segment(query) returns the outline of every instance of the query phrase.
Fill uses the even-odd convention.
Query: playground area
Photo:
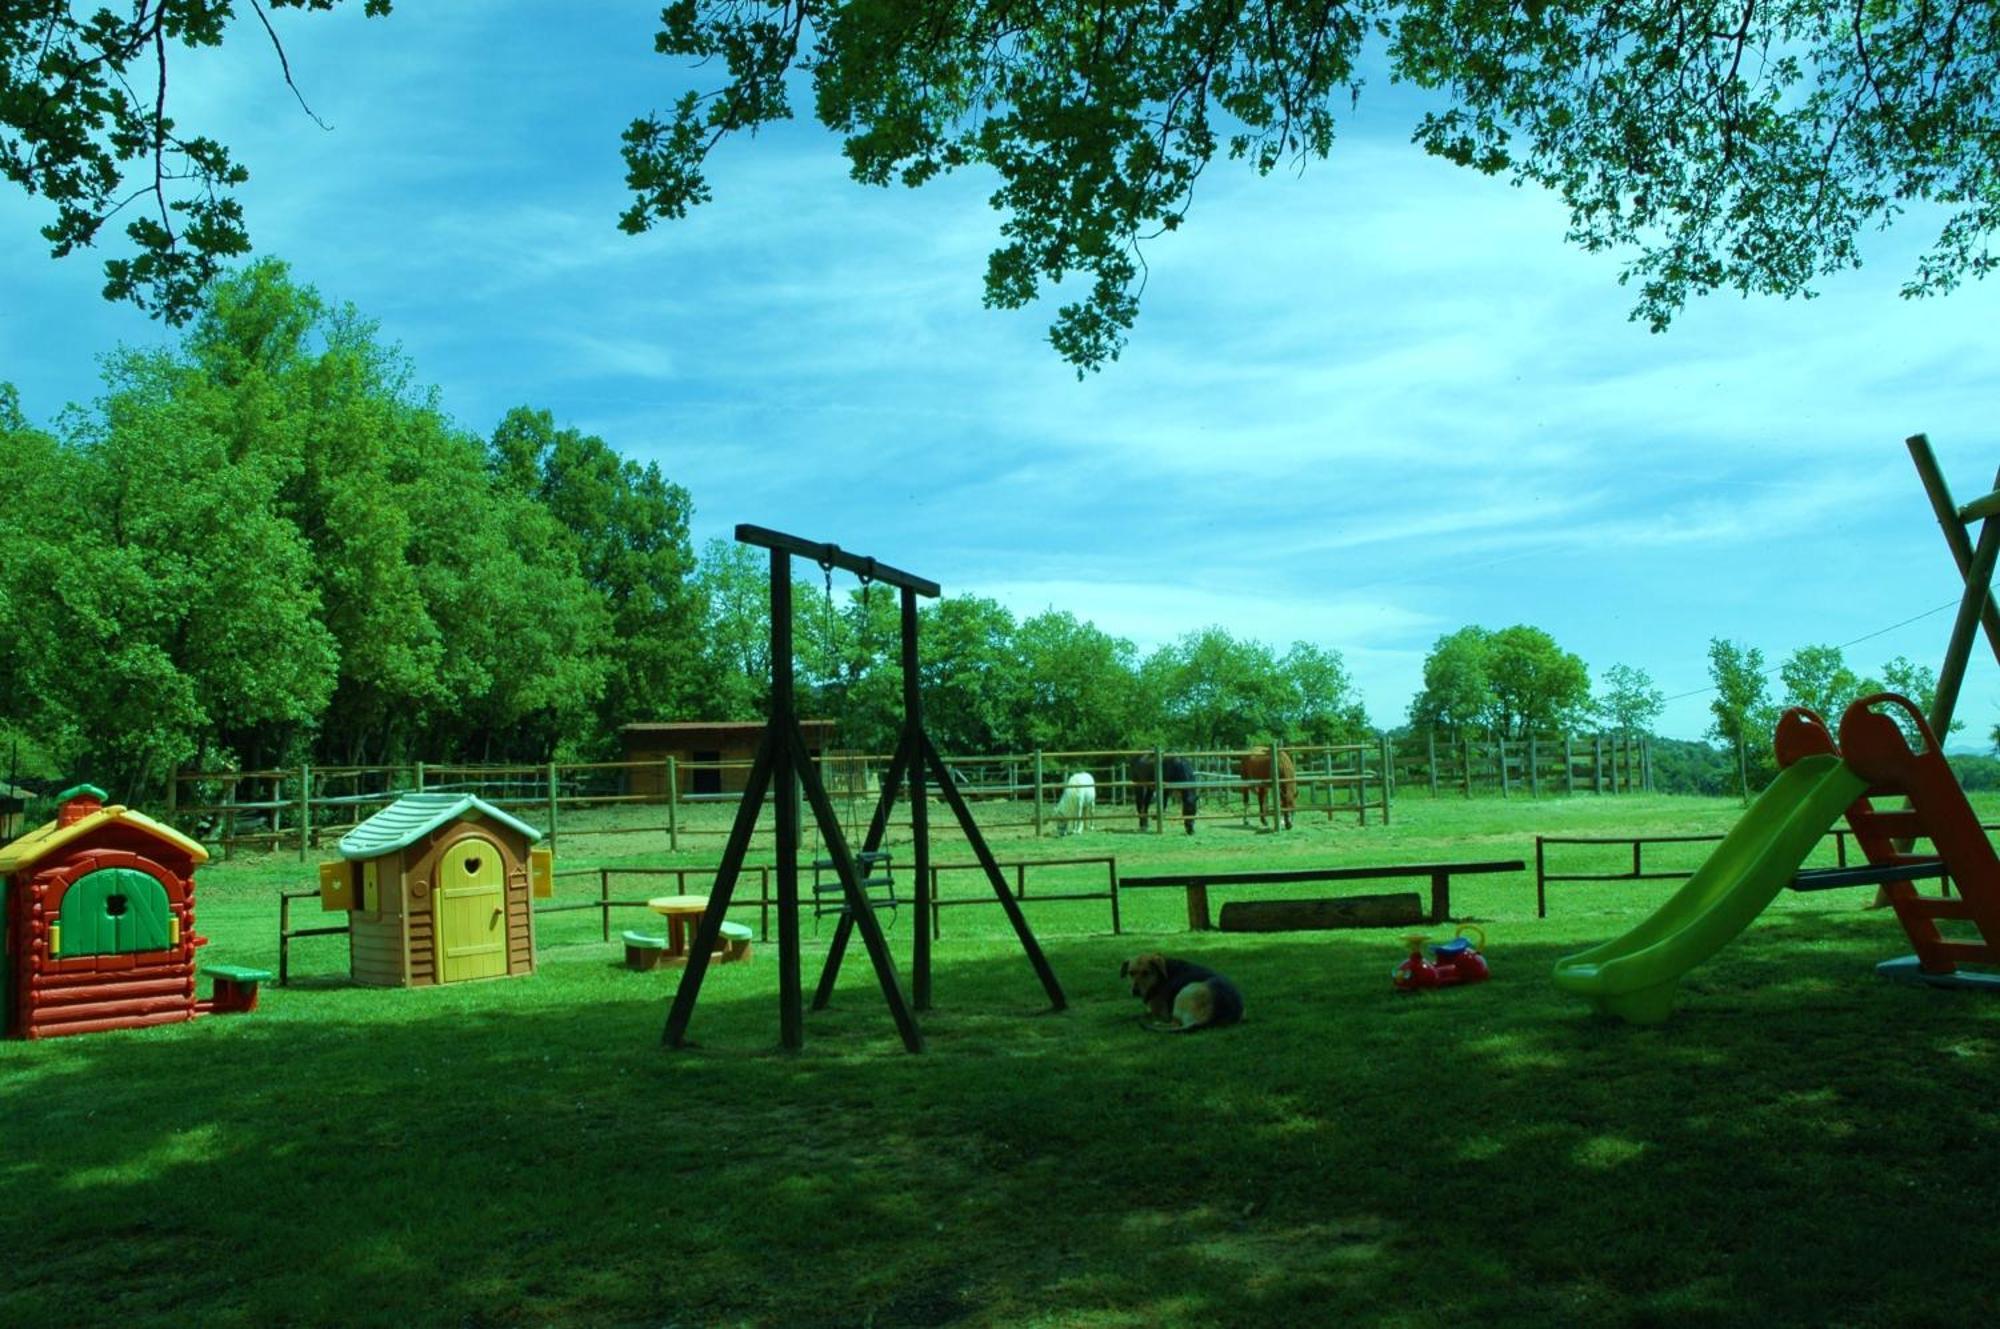
[[[1659,795],[1414,803],[1378,820],[1313,815],[1195,819],[1196,800],[1164,797],[1053,839],[1033,820],[979,813],[925,733],[916,683],[915,598],[938,588],[907,573],[756,527],[738,537],[773,549],[772,604],[789,606],[789,556],[802,553],[902,588],[906,723],[872,813],[839,810],[805,744],[792,690],[789,610],[775,612],[771,717],[723,834],[575,825],[556,864],[537,829],[468,794],[405,794],[340,839],[337,862],[281,853],[212,865],[195,942],[191,884],[132,942],[126,906],[144,877],[119,810],[88,789],[13,850],[11,930],[44,1033],[139,963],[206,945],[231,973],[282,976],[258,1016],[0,1045],[13,1156],[0,1196],[21,1214],[0,1323],[79,1323],[78,1286],[105,1323],[884,1325],[1915,1324],[1989,1306],[2000,1008],[1991,991],[2000,927],[1992,804],[1967,799],[1938,749],[2000,550],[2000,524],[1985,525],[1931,715],[1889,694],[1855,700],[1838,724],[1795,707],[1776,726],[1779,778],[1752,804]],[[1179,1037],[1133,973],[1169,978],[1191,961],[1240,1026]],[[1350,925],[1373,905],[1333,898],[1298,911],[1274,893],[1379,878],[1430,880],[1390,928]],[[613,922],[669,919],[671,966]],[[345,927],[298,928],[289,907],[314,898]],[[1186,760],[1154,761],[1152,780],[1194,781]],[[892,813],[909,788],[907,837]]]
[[[1890,911],[1865,909],[1871,887],[1789,895],[1684,981],[1677,1016],[1657,1029],[1605,1021],[1548,981],[1557,959],[1646,918],[1677,882],[1561,882],[1538,920],[1532,871],[1455,882],[1452,911],[1485,929],[1491,981],[1411,996],[1392,989],[1400,933],[1376,929],[1287,934],[1191,933],[1177,891],[1130,892],[1114,936],[1102,902],[1022,902],[1069,999],[1053,1014],[997,907],[944,911],[924,1057],[906,1056],[866,963],[851,959],[829,1009],[808,1013],[803,1051],[779,1056],[775,950],[711,970],[682,1052],[659,1043],[677,974],[630,971],[591,909],[538,916],[539,965],[529,978],[419,990],[357,987],[346,977],[344,938],[300,941],[292,981],[243,1018],[0,1047],[13,1153],[0,1198],[23,1215],[0,1305],[5,1323],[81,1323],[79,1285],[105,1324],[409,1323],[413,1312],[459,1324],[900,1325],[1926,1323],[1948,1287],[1978,1302],[1995,1252],[1984,1180],[2000,1157],[1991,1087],[2000,1051],[2000,1005],[1978,994],[1895,986],[1870,971],[1909,946]],[[1129,873],[1531,857],[1532,837],[1727,832],[1744,814],[1734,799],[1638,798],[1414,804],[1385,828],[1305,818],[1286,836],[1203,827],[1194,839],[1108,824],[1082,838]],[[1241,1027],[1187,1038],[1149,1034],[1116,971],[1129,954],[1157,949],[1198,959],[1238,981],[1249,1012]],[[201,922],[211,957],[274,968],[278,895],[312,880],[289,852],[204,867]],[[1005,860],[1072,855],[1076,840],[998,843]],[[1695,868],[1713,846],[1661,846],[1648,869]],[[1570,849],[1565,871],[1619,870],[1624,852]],[[801,943],[809,983],[832,930],[806,919]],[[888,947],[907,973],[911,918],[885,919]],[[595,894],[589,876],[567,876],[546,908]],[[565,854],[565,869],[635,864],[620,855]]]

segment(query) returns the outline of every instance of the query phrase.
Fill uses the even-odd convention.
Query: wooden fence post
[[[1469,734],[1464,738],[1463,765],[1463,772],[1464,794],[1467,799],[1472,798],[1472,740]]]
[[[1602,795],[1603,791],[1603,737],[1600,732],[1594,738],[1593,793]]]
[[[1573,747],[1573,736],[1566,732],[1564,740],[1565,790],[1566,795],[1574,796],[1575,791],[1575,777]]]
[[[1044,762],[1042,749],[1037,748],[1033,754],[1034,806],[1034,828],[1036,839],[1042,838],[1043,833],[1043,796]]]
[[[1157,813],[1155,833],[1164,834],[1165,820],[1164,762],[1162,748],[1158,744],[1153,751],[1153,764],[1155,803]]]
[[[1505,800],[1509,795],[1509,777],[1506,739],[1503,732],[1497,742],[1499,780],[1501,797]]]
[[[552,850],[557,841],[559,808],[558,801],[559,776],[556,762],[552,759],[547,765],[547,805],[548,825],[547,838]]]
[[[1388,735],[1385,731],[1381,737],[1382,766],[1381,770],[1382,810],[1382,823],[1386,828],[1390,823],[1390,817],[1393,782],[1393,745]]]
[[[414,769],[415,787],[416,791],[421,792],[425,789],[425,763],[420,760],[415,763]]]
[[[312,833],[311,808],[311,768],[309,763],[302,763],[300,770],[299,820],[299,861],[303,862],[307,859],[308,848]]]
[[[670,754],[665,758],[668,831],[670,850],[677,852],[679,848],[678,839],[677,811],[678,805],[678,782],[676,758]]]
[[[1531,733],[1529,740],[1528,758],[1531,793],[1531,797],[1539,799],[1539,766],[1538,743],[1537,737]]]
[[[1434,800],[1438,795],[1438,775],[1435,732],[1434,728],[1427,731],[1428,770],[1430,795]]]

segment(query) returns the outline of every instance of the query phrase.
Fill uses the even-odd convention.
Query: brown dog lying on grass
[[[1144,953],[1121,964],[1120,974],[1128,979],[1132,994],[1145,1002],[1155,1021],[1145,1027],[1160,1032],[1189,1032],[1202,1027],[1218,1027],[1238,1022],[1243,1016],[1243,996],[1232,981],[1205,967],[1157,953]]]

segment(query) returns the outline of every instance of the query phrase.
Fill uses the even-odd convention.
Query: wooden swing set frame
[[[770,715],[662,1036],[666,1047],[688,1047],[686,1030],[764,802],[776,790],[775,817],[781,1047],[790,1052],[803,1047],[799,877],[801,825],[797,791],[802,788],[846,899],[814,997],[813,1010],[827,1007],[851,936],[858,929],[896,1027],[908,1052],[922,1052],[925,1043],[914,1013],[931,1008],[931,893],[927,785],[933,783],[957,820],[1055,1010],[1065,1009],[1066,997],[953,778],[923,727],[918,644],[918,597],[939,597],[938,583],[827,544],[744,523],[736,527],[735,540],[770,551]],[[805,747],[796,707],[791,562],[794,557],[810,558],[829,574],[835,567],[899,589],[901,601],[900,651],[903,729],[863,844],[864,854],[879,850],[903,780],[909,779],[913,838],[913,949],[910,999],[906,1001],[881,927],[823,782]]]

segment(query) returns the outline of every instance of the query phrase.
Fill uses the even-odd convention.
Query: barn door
[[[86,873],[67,886],[61,901],[59,958],[97,954],[119,954],[166,949],[174,943],[170,902],[165,887],[148,873],[128,868],[107,868]]]
[[[440,983],[503,975],[507,972],[507,944],[504,858],[498,845],[478,835],[459,839],[444,851],[438,871],[438,944],[440,952]]]

